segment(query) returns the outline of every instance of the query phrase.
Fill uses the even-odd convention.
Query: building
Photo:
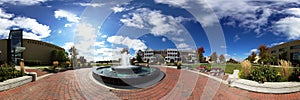
[[[272,55],[279,59],[284,59],[292,62],[293,66],[294,65],[300,64],[300,40],[295,40],[293,41],[288,42],[278,45],[274,46],[270,48],[269,48],[268,52]]]
[[[34,63],[38,65],[47,65],[52,64],[51,60],[50,59],[51,51],[56,50],[61,50],[65,51],[64,49],[58,46],[48,43],[36,40],[26,39],[22,39],[22,47],[25,47],[25,50],[22,52],[21,53],[22,57],[16,59],[19,60],[20,58],[24,59],[25,64],[32,63]],[[8,54],[9,49],[8,51],[9,46],[8,45],[9,39],[2,39],[4,40],[0,40],[0,50],[1,52],[0,57],[0,61],[3,62],[7,62],[9,61]]]

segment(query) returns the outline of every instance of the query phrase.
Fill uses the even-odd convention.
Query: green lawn
[[[226,67],[225,66],[225,64],[212,64],[214,65],[210,64],[195,64],[193,65],[184,65],[182,66],[187,66],[191,68],[196,68],[200,66],[204,66],[207,68],[205,69],[211,70],[211,68],[220,68],[224,70],[225,69],[225,73],[232,74],[233,72],[233,70],[237,69],[241,71],[242,69],[242,68],[241,64],[226,64]],[[282,68],[280,67],[271,67],[274,68],[277,72],[281,72],[282,70]],[[289,70],[290,73],[294,72],[293,71],[293,67],[290,67]],[[256,65],[255,65],[253,66],[258,66]]]
[[[240,64],[225,64],[227,65],[223,64],[212,64],[214,65],[210,64],[196,64],[192,65],[183,65],[186,66],[193,68],[196,68],[200,66],[204,66],[207,68],[205,69],[211,70],[211,68],[220,68],[224,70],[225,68],[225,73],[227,73],[232,74],[235,69],[241,70],[242,68]]]

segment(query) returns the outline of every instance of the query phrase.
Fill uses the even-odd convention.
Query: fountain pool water
[[[154,84],[158,82],[163,79],[165,75],[164,73],[160,71],[160,69],[154,67],[138,66],[130,65],[129,60],[129,56],[126,52],[121,54],[121,65],[119,66],[105,66],[97,67],[93,69],[93,77],[99,82],[108,86],[114,87],[117,88],[131,89],[132,88],[141,88],[149,86]]]

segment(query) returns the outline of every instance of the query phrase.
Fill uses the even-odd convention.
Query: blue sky
[[[136,50],[149,48],[156,49],[160,49],[175,48],[187,50],[194,50],[198,47],[203,46],[206,51],[204,55],[208,56],[215,51],[219,54],[225,54],[227,59],[232,58],[236,59],[240,61],[247,57],[251,51],[257,51],[258,46],[262,44],[270,46],[298,39],[300,38],[300,1],[296,0],[272,0],[266,1],[238,0],[9,0],[0,0],[0,38],[7,38],[10,29],[14,29],[21,28],[25,30],[23,38],[27,38],[49,42],[68,49],[73,45],[77,47],[80,55],[84,56],[89,60],[94,60],[118,58],[118,53],[121,48],[129,48],[132,56]]]

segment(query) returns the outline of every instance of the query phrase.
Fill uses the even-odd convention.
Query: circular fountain
[[[105,66],[97,67],[93,69],[93,77],[99,82],[106,85],[111,87],[128,89],[137,88],[141,88],[145,87],[150,86],[160,81],[164,78],[165,74],[157,68],[153,67],[142,66],[138,66],[130,65],[129,60],[129,55],[125,52],[124,51],[121,55],[121,65],[119,66]]]

